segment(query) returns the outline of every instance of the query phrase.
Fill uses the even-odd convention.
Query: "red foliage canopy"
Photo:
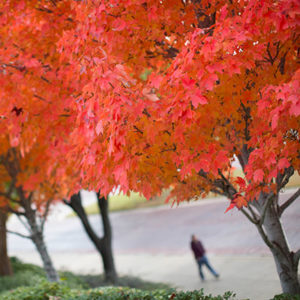
[[[287,0],[279,1],[180,1],[176,0],[78,1],[15,1],[11,0],[2,5],[1,28],[1,73],[1,98],[6,100],[0,103],[1,132],[10,138],[5,147],[17,147],[29,154],[34,145],[48,149],[37,148],[48,169],[47,175],[59,181],[71,173],[70,169],[80,171],[78,185],[108,193],[113,186],[120,185],[123,191],[134,190],[141,191],[148,197],[166,187],[173,186],[173,194],[179,201],[206,194],[211,190],[229,197],[239,208],[262,192],[280,191],[295,169],[299,172],[299,75],[297,63],[299,52],[299,1]],[[234,177],[232,165],[234,158],[239,160],[246,177]]]

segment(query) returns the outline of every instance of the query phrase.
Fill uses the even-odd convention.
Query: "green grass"
[[[169,192],[168,190],[162,192],[161,196],[154,197],[148,200],[140,194],[135,192],[131,192],[129,196],[125,195],[122,193],[114,195],[109,196],[109,212],[117,211],[121,211],[139,208],[148,207],[158,206],[164,204]],[[97,203],[93,203],[85,207],[85,209],[88,215],[97,214],[99,213],[99,209]],[[69,216],[76,216],[72,212]]]
[[[15,257],[11,257],[11,262],[14,274],[13,276],[8,276],[0,277],[0,300],[1,298],[1,293],[15,289],[19,287],[31,287],[42,281],[46,281],[46,275],[42,267],[31,264],[24,263]],[[107,285],[102,274],[93,275],[89,274],[85,275],[76,274],[68,271],[59,271],[59,276],[63,285],[71,289],[75,288],[86,289],[107,286]],[[129,287],[143,290],[170,289],[169,285],[161,283],[156,283],[145,281],[140,278],[131,276],[120,276],[118,280],[117,286]]]
[[[133,192],[128,196],[123,194],[119,194],[110,196],[109,201],[109,209],[111,212],[116,211],[120,211],[134,209],[138,208],[151,207],[157,206],[165,204],[165,201],[170,191],[171,190],[165,190],[161,196],[157,196],[147,201],[147,199],[138,193]],[[289,182],[286,186],[286,188],[292,188],[300,186],[300,177],[298,173],[295,173],[291,178]],[[92,204],[85,207],[86,212],[90,215],[100,213],[96,202]],[[239,169],[234,170],[234,176],[244,177],[243,172]],[[213,193],[209,193],[209,194],[206,198],[216,197],[217,195]],[[70,216],[74,216],[73,212]]]

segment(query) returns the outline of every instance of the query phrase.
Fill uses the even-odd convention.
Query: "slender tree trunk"
[[[263,225],[260,229],[258,224],[258,228],[259,232],[263,239],[266,243],[272,253],[276,265],[277,273],[278,273],[282,289],[284,293],[295,295],[300,293],[300,286],[298,278],[298,264],[299,260],[295,257],[294,253],[290,251],[288,243],[275,205],[271,204],[266,211],[264,220]],[[261,214],[263,205],[257,206],[257,207],[257,208]],[[261,203],[265,203],[266,199],[265,200]]]
[[[98,204],[101,215],[101,219],[103,226],[103,237],[101,238],[96,234],[89,221],[85,211],[82,204],[80,193],[71,196],[70,202],[66,201],[64,203],[72,208],[79,218],[84,228],[84,229],[100,255],[102,260],[105,278],[106,282],[111,283],[117,283],[118,278],[114,262],[112,246],[112,231],[110,222],[109,217],[108,206],[108,202],[109,201],[97,194],[98,200]]]
[[[18,216],[29,233],[29,236],[18,234],[24,237],[31,239],[35,245],[40,255],[49,281],[59,281],[59,278],[48,252],[44,239],[43,230],[51,200],[47,200],[44,215],[39,216],[34,208],[33,198],[34,194],[33,192],[27,193],[24,190],[22,185],[18,185],[17,182],[18,174],[22,172],[22,169],[19,163],[19,154],[15,148],[11,148],[2,159],[2,163],[6,169],[7,172],[11,178],[11,183],[6,195],[8,202],[12,202],[17,203],[17,208],[10,207],[10,210]],[[18,196],[18,199],[12,199],[11,196],[12,192],[16,192]],[[26,217],[26,222],[22,221],[21,217]]]
[[[300,294],[300,286],[298,276],[298,268],[300,253],[300,249],[295,253],[291,252],[280,220],[282,212],[278,202],[278,194],[267,194],[261,193],[258,200],[250,203],[248,213],[246,214],[248,219],[255,223],[260,235],[265,243],[269,248],[273,256],[280,281],[283,293],[295,295]],[[287,168],[283,174],[278,174],[276,180],[277,188],[277,192],[285,186],[294,172],[293,166]],[[248,148],[247,144],[244,144],[238,157],[240,163],[244,172],[251,152],[253,149]],[[252,205],[256,208],[256,212],[251,209]],[[228,197],[233,200],[232,194]],[[295,198],[288,205],[298,197],[295,194]]]
[[[57,282],[59,281],[59,277],[54,267],[50,256],[47,249],[46,245],[44,241],[43,234],[40,232],[36,232],[38,233],[33,234],[32,239],[33,243],[35,244],[36,248],[39,253],[42,260],[44,269],[46,273],[48,280],[52,282]]]
[[[35,245],[37,250],[40,255],[41,259],[43,263],[43,266],[47,276],[48,280],[52,282],[56,282],[59,281],[59,277],[57,272],[54,266],[50,256],[47,249],[43,234],[43,230],[40,225],[39,227],[36,221],[35,211],[30,207],[26,208],[26,212],[25,212],[28,223],[30,227],[31,233],[31,239]]]
[[[106,282],[116,283],[117,281],[117,275],[115,267],[113,255],[112,248],[110,243],[106,241],[106,243],[104,240],[101,254],[103,262],[103,265],[105,273],[105,278]]]
[[[300,294],[300,287],[298,277],[298,261],[295,261],[293,254],[290,250],[280,221],[275,212],[273,206],[267,211],[264,223],[264,227],[269,240],[274,245],[270,249],[274,258],[282,289],[284,293],[295,294]]]
[[[7,237],[6,228],[7,214],[4,213],[0,211],[0,276],[10,276],[13,274],[11,265],[10,260],[7,253]]]
[[[101,255],[102,255],[103,263],[104,268],[105,272],[106,281],[114,283],[117,282],[117,274],[114,261],[112,246],[112,229],[109,217],[108,204],[108,199],[105,199],[105,197],[101,197],[99,193],[97,193],[98,204],[100,212],[103,225],[103,230],[104,232]]]

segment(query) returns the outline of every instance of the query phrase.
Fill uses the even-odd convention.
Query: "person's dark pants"
[[[203,281],[204,279],[204,275],[202,271],[202,266],[205,265],[206,265],[206,266],[215,277],[219,277],[218,273],[213,269],[208,260],[206,256],[207,255],[202,256],[201,258],[197,259],[197,264],[198,262],[200,276]]]

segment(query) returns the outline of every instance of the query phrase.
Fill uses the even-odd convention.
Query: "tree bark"
[[[48,280],[52,282],[57,282],[59,281],[59,277],[57,272],[54,267],[46,246],[43,235],[41,232],[37,232],[32,236],[32,240],[35,245],[37,250],[39,253],[42,260],[44,269],[46,273]]]
[[[295,257],[294,253],[290,251],[288,243],[280,219],[276,203],[278,199],[278,196],[274,196],[275,201],[272,201],[271,205],[266,209],[265,215],[262,224],[257,224],[258,230],[261,236],[269,248],[273,256],[276,266],[277,272],[279,276],[280,281],[283,293],[291,294],[293,295],[300,294],[300,286],[298,278],[298,267],[299,259]],[[255,205],[260,214],[262,217],[263,211],[263,204],[266,203],[266,196],[260,198],[260,201]]]
[[[300,294],[300,286],[298,276],[298,268],[300,253],[300,249],[295,253],[290,250],[280,218],[285,208],[296,200],[292,198],[279,208],[278,201],[278,195],[261,193],[258,200],[251,203],[249,203],[249,210],[247,214],[250,219],[256,226],[260,235],[265,243],[269,248],[273,256],[280,281],[283,293],[295,295]],[[276,180],[277,188],[277,193],[285,186],[294,172],[292,167],[285,170],[284,174],[279,174]],[[245,172],[245,167],[248,163],[249,156],[252,150],[244,144],[238,158],[244,172]],[[247,124],[245,129],[246,135],[249,134],[248,129],[248,125]],[[256,208],[256,212],[251,209],[252,204]],[[297,197],[297,192],[294,197]]]
[[[13,273],[11,265],[10,260],[7,253],[7,237],[6,228],[7,214],[4,213],[0,211],[0,276],[9,276],[13,275]]]
[[[110,221],[109,217],[108,204],[108,199],[105,199],[105,197],[101,197],[99,193],[97,193],[98,204],[101,216],[101,218],[103,226],[104,235],[102,239],[102,252],[101,250],[103,260],[103,264],[105,272],[106,281],[115,283],[117,280],[117,274],[116,272],[114,260],[112,246],[112,230]]]
[[[43,234],[43,229],[37,224],[35,212],[31,207],[32,206],[27,206],[25,210],[25,214],[31,231],[31,235],[30,237],[34,244],[40,256],[43,263],[43,266],[47,276],[48,280],[52,282],[57,282],[59,281],[59,277],[57,272],[54,266],[50,256],[47,249]]]
[[[108,202],[109,201],[97,194],[97,198],[99,209],[101,215],[101,219],[103,226],[103,237],[101,238],[96,234],[89,221],[85,211],[82,205],[81,196],[79,192],[78,194],[72,195],[70,201],[65,201],[65,203],[72,208],[79,218],[87,234],[97,250],[100,255],[102,260],[105,278],[106,282],[111,283],[117,283],[118,279],[113,256],[112,243],[112,231],[110,222],[109,217],[108,206]]]

